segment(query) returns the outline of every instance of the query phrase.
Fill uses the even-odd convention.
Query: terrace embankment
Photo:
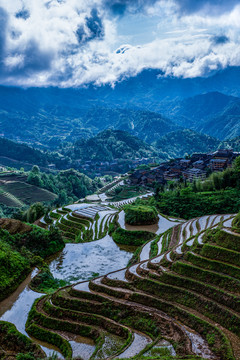
[[[143,245],[141,252],[148,253],[148,258],[128,268],[119,270],[92,280],[58,290],[55,294],[36,301],[28,321],[27,330],[31,333],[34,327],[36,337],[40,328],[42,339],[58,346],[65,357],[72,357],[72,350],[63,333],[59,336],[59,328],[72,334],[87,336],[95,342],[95,352],[91,358],[99,358],[100,354],[105,358],[129,357],[135,355],[148,354],[151,348],[154,350],[161,339],[173,349],[174,359],[187,358],[196,359],[200,356],[206,359],[227,360],[240,359],[240,261],[240,237],[231,226],[234,215],[216,215],[191,220],[163,233],[156,238],[152,247],[147,244]],[[107,356],[106,350],[108,337],[113,335],[118,336],[120,346],[111,347]],[[155,257],[150,258],[153,249]],[[138,336],[142,337],[140,347]]]

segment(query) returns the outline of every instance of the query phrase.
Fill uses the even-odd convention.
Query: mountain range
[[[25,144],[18,143],[5,139],[0,139],[0,164],[17,168],[23,167],[26,170],[30,170],[34,164],[38,165],[43,171],[49,170],[48,165],[54,164],[57,169],[78,168],[78,161],[84,162],[90,160],[97,162],[101,162],[106,161],[110,162],[116,159],[125,159],[149,158],[161,161],[165,161],[172,158],[181,157],[197,152],[211,152],[220,148],[231,148],[236,151],[240,151],[240,137],[222,142],[205,134],[201,134],[189,129],[184,129],[169,133],[162,137],[152,145],[149,144],[125,131],[107,129],[88,139],[81,139],[73,143],[67,143],[61,147],[58,152],[54,152],[32,148]]]
[[[128,132],[131,136],[136,137],[143,142],[139,146],[143,151],[143,155],[147,152],[160,154],[160,159],[169,156],[182,156],[186,153],[197,151],[209,151],[220,146],[222,141],[227,141],[240,137],[240,85],[237,79],[240,75],[240,67],[220,71],[210,78],[183,79],[165,78],[157,71],[144,71],[137,76],[116,84],[115,89],[109,86],[74,89],[44,88],[30,88],[26,89],[6,87],[0,87],[0,135],[16,142],[22,142],[39,149],[61,152],[72,154],[73,149],[83,156],[87,154],[91,157],[97,157],[91,153],[94,145],[99,146],[108,129]],[[126,136],[122,140],[128,150],[128,143],[132,144],[138,140]],[[116,156],[115,149],[106,152],[106,158],[112,158]],[[134,152],[130,145],[131,151],[126,151],[133,156]],[[142,153],[137,150],[134,156],[138,156]],[[110,134],[118,141],[116,133]],[[230,143],[234,146],[238,142],[234,140]],[[44,165],[46,161],[41,159],[40,163]],[[227,146],[228,142],[222,144]]]

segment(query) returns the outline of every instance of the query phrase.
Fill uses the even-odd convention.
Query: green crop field
[[[21,201],[11,194],[7,192],[0,188],[0,203],[10,207],[20,207],[24,205]]]
[[[52,201],[58,196],[48,191],[32,185],[20,181],[16,181],[12,180],[13,181],[0,182],[0,203],[8,206],[15,207],[20,207],[26,204],[28,205],[37,202],[47,202]]]

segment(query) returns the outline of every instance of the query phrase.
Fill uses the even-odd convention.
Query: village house
[[[195,161],[193,164],[193,166],[194,168],[203,170],[206,166],[205,162],[202,160],[197,160],[199,161]]]
[[[226,159],[221,159],[215,158],[210,160],[210,169],[213,171],[220,171],[224,170],[227,166],[228,160]]]
[[[228,149],[222,149],[215,152],[206,154],[200,153],[196,153],[192,155],[189,159],[176,159],[163,163],[159,166],[151,170],[138,170],[131,175],[130,182],[133,184],[152,185],[154,182],[163,184],[167,181],[178,181],[182,177],[192,182],[195,179],[199,179],[204,180],[206,177],[206,170],[210,169],[213,171],[221,171],[227,167],[231,167],[234,160],[240,153],[234,152]]]
[[[167,181],[171,181],[175,180],[175,181],[180,179],[180,177],[179,173],[174,172],[170,171],[166,171],[164,174],[164,180]]]
[[[191,163],[191,160],[187,159],[181,159],[180,162],[181,167],[186,168],[188,168]]]
[[[191,159],[193,163],[200,160],[206,161],[212,157],[212,155],[211,154],[199,153],[194,153],[191,157]]]
[[[191,182],[198,179],[203,180],[206,178],[206,172],[200,169],[194,168],[184,171],[183,174],[184,178],[189,180]]]

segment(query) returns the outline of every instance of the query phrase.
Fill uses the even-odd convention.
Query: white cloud
[[[0,5],[8,14],[6,41],[4,45],[4,67],[0,69],[0,83],[5,84],[27,86],[45,86],[50,85],[67,87],[83,85],[92,82],[98,85],[109,83],[113,84],[124,77],[135,75],[144,69],[150,68],[162,70],[166,75],[181,77],[207,76],[211,72],[229,66],[240,66],[240,26],[238,21],[240,14],[240,6],[236,6],[228,13],[223,13],[217,17],[204,14],[200,12],[181,16],[176,12],[177,8],[173,1],[151,1],[151,5],[145,9],[145,16],[158,18],[158,25],[153,33],[155,38],[145,44],[124,46],[124,50],[116,51],[122,35],[117,33],[117,26],[118,18],[111,15],[103,5],[104,0],[92,0],[87,2],[83,0],[53,1],[33,0],[12,0],[8,2],[0,0]],[[214,44],[213,35],[225,36],[229,41]],[[79,28],[84,32],[83,41],[76,34]],[[15,16],[20,10],[25,10],[24,17]],[[97,15],[93,16],[92,9],[97,9]],[[136,32],[145,30],[137,28]]]

